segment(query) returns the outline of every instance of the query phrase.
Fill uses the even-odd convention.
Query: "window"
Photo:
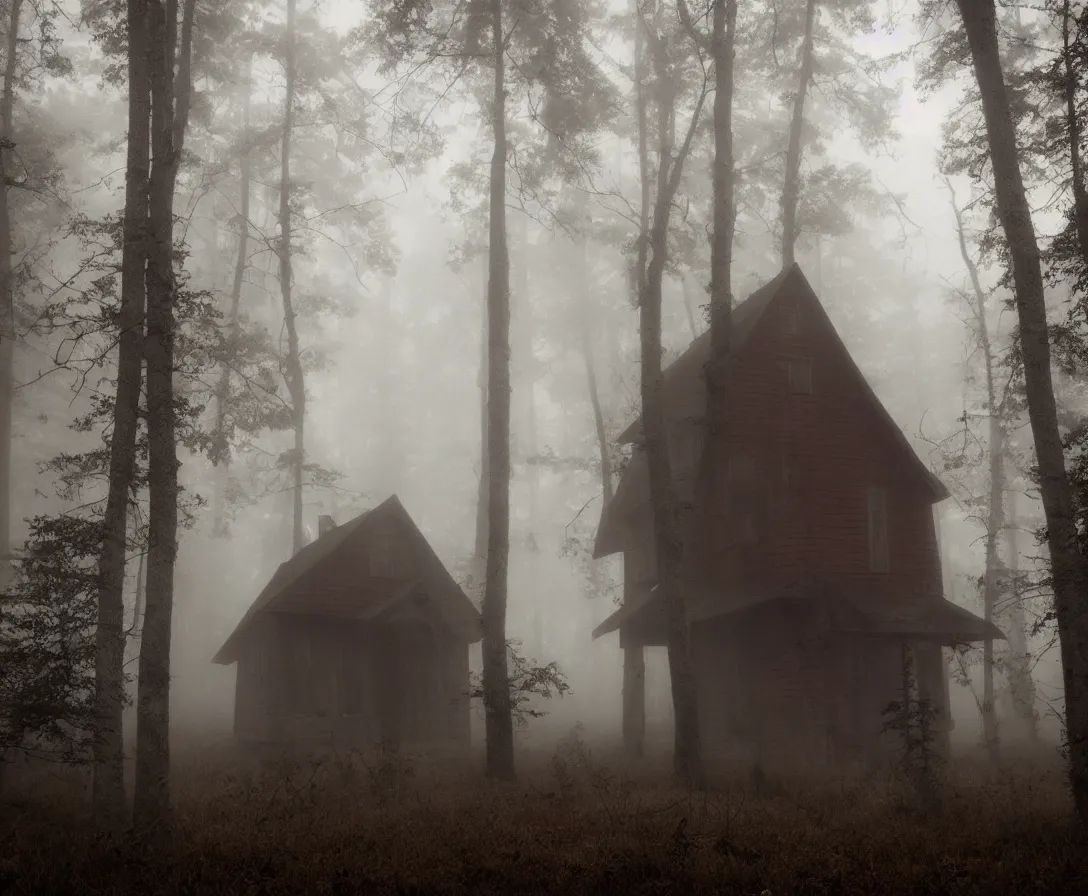
[[[370,552],[370,576],[378,578],[393,578],[397,576],[396,551],[396,541],[392,533],[378,533],[371,543]]]
[[[870,571],[876,573],[885,573],[889,571],[889,551],[888,528],[887,493],[883,487],[875,486],[868,489],[868,527],[869,537]]]
[[[782,461],[781,474],[781,483],[782,493],[787,500],[793,500],[799,495],[801,488],[801,479],[799,467],[796,462],[790,459],[786,459]]]
[[[796,394],[812,394],[812,376],[811,363],[808,359],[792,358],[787,360],[787,372],[790,391]]]
[[[781,320],[782,330],[785,335],[794,336],[798,335],[800,331],[800,317],[798,309],[792,305],[787,305],[782,309]]]

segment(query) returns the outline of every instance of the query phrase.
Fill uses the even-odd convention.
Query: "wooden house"
[[[715,557],[697,570],[685,563],[684,588],[703,744],[708,757],[737,757],[785,769],[878,762],[891,745],[884,710],[902,694],[906,656],[919,695],[936,710],[937,745],[947,747],[949,693],[943,646],[1003,637],[993,625],[945,599],[933,508],[950,494],[920,459],[860,373],[799,267],[794,264],[734,309],[726,456],[729,506]],[[623,553],[624,602],[593,634],[594,639],[618,630],[622,647],[665,645],[665,613],[656,591],[656,568],[646,457],[637,447],[641,437],[638,420],[620,438],[637,446],[598,528],[595,557]],[[709,334],[702,334],[664,374],[664,393],[669,449],[685,541],[694,522],[691,508],[705,409],[704,367],[709,355]]]
[[[395,495],[340,527],[329,517],[321,517],[319,537],[281,565],[214,658],[221,665],[237,664],[234,729],[237,740],[255,746],[312,745],[321,741],[355,748],[380,744],[463,749],[469,742],[469,645],[481,639],[479,613],[430,547]]]

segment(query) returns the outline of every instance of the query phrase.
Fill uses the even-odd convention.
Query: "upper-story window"
[[[396,540],[393,534],[388,532],[379,532],[372,541],[370,548],[370,576],[378,578],[393,578],[397,577],[396,548]]]
[[[788,457],[783,460],[781,470],[781,483],[782,493],[787,501],[792,501],[798,496],[801,490],[801,478],[799,466],[794,459]]]
[[[870,571],[876,573],[885,573],[889,571],[888,503],[886,488],[879,486],[871,486],[868,490],[868,522]]]
[[[786,363],[789,388],[792,393],[799,394],[812,394],[812,368],[810,360],[805,358],[789,358]]]

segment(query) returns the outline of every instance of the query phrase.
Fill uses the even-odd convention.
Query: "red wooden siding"
[[[896,596],[940,593],[940,570],[928,486],[872,408],[819,305],[783,294],[776,299],[750,336],[741,364],[734,366],[729,395],[729,443],[722,464],[734,463],[743,472],[731,482],[732,503],[738,514],[721,538],[720,572],[723,585],[748,593],[772,595],[791,582],[821,577],[852,595]],[[679,498],[691,501],[702,429],[702,390],[692,390],[670,407],[670,451]],[[645,459],[637,455],[625,475],[641,478],[640,499],[626,519],[624,542],[625,568],[643,580],[655,577]],[[870,566],[869,488],[877,486],[886,490],[887,572],[873,572]],[[786,362],[790,357],[811,360],[811,395],[791,391]],[[790,336],[782,326],[782,307],[792,307],[798,316],[798,333]]]

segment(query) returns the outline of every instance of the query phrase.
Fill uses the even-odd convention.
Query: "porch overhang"
[[[772,597],[755,596],[724,601],[701,587],[685,611],[689,625],[722,618],[781,600],[798,600],[820,609],[818,626],[830,631],[867,636],[929,642],[949,646],[1006,639],[997,625],[943,598],[889,600],[876,597],[844,597],[821,595],[804,596],[797,593],[782,593]],[[661,638],[647,637],[649,631],[660,627],[664,621],[664,611],[656,584],[636,590],[626,602],[592,631],[593,641],[616,630],[632,630],[635,643],[653,647]]]
[[[893,637],[918,641],[926,641],[949,646],[1006,639],[1004,633],[991,621],[986,620],[942,597],[935,599],[907,601],[851,600],[858,620],[852,624],[845,621],[839,626],[839,630],[881,637]]]

